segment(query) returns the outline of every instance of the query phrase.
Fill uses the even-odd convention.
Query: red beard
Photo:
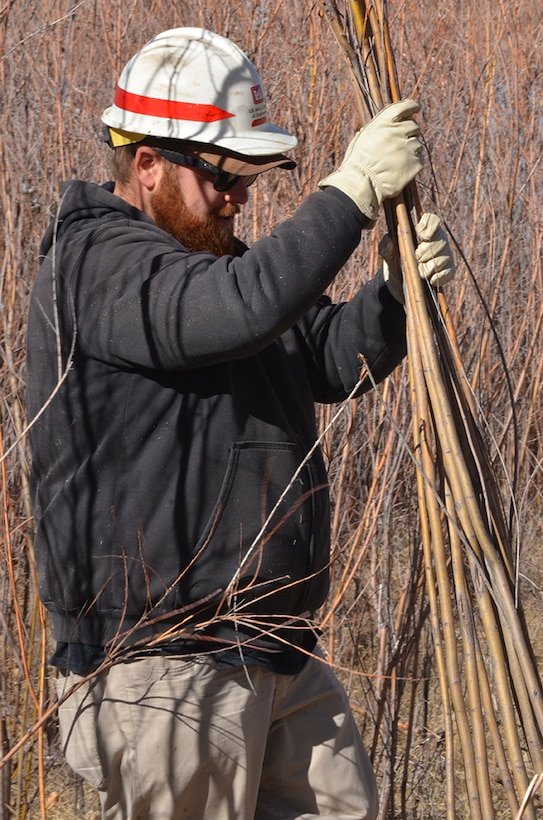
[[[217,225],[217,216],[235,216],[239,211],[239,207],[228,203],[223,205],[204,219],[195,217],[187,208],[178,183],[174,168],[170,168],[166,162],[161,182],[152,195],[152,204],[154,219],[157,225],[175,238],[191,252],[208,252],[217,256],[234,254],[234,238],[233,229]]]

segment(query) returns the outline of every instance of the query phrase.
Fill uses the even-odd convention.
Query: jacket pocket
[[[189,577],[190,596],[193,601],[203,597],[214,589],[236,594],[238,601],[259,601],[258,611],[293,612],[300,595],[300,584],[313,570],[313,535],[315,511],[323,501],[327,505],[327,490],[325,482],[319,485],[312,462],[301,467],[305,455],[295,443],[242,442],[232,445],[220,493],[207,525],[197,544]]]

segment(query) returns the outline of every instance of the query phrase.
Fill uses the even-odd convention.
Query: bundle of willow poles
[[[496,816],[493,798],[507,804],[513,818],[536,817],[533,796],[543,777],[543,691],[517,593],[513,547],[498,483],[486,448],[475,403],[465,374],[443,294],[436,298],[417,272],[414,225],[422,213],[415,182],[386,208],[388,231],[395,238],[403,269],[414,443],[426,584],[444,718],[446,753],[447,818],[456,818],[458,769],[461,765],[472,820],[490,820]],[[331,26],[351,70],[361,114],[367,119],[387,104],[401,99],[390,41],[385,0],[318,0],[319,15]],[[499,786],[491,782],[490,769],[499,768]]]

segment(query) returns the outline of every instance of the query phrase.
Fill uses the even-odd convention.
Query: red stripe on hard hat
[[[183,102],[150,97],[136,94],[127,91],[118,86],[115,95],[115,105],[122,109],[133,113],[156,117],[203,122],[212,122],[228,118],[234,115],[213,105]]]

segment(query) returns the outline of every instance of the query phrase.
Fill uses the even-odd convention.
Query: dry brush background
[[[351,76],[319,7],[308,0],[243,0],[224,3],[98,0],[7,0],[0,9],[1,166],[0,381],[0,740],[5,763],[0,771],[0,818],[94,818],[95,800],[69,773],[58,752],[54,716],[33,731],[52,704],[53,689],[46,660],[51,648],[46,619],[37,601],[27,480],[28,455],[25,437],[24,358],[25,316],[41,235],[58,202],[61,182],[75,176],[100,182],[108,178],[108,150],[101,141],[99,115],[110,100],[118,74],[129,56],[157,31],[179,25],[203,25],[231,37],[252,57],[263,77],[271,115],[300,138],[294,174],[271,173],[254,187],[238,233],[249,242],[287,216],[341,157],[359,119]],[[388,5],[390,28],[402,91],[419,99],[427,159],[419,184],[423,207],[439,212],[450,231],[458,263],[458,276],[446,295],[467,375],[474,391],[491,462],[504,496],[517,556],[518,585],[536,654],[540,652],[543,609],[543,577],[541,469],[543,433],[539,402],[543,363],[542,185],[543,181],[543,24],[539,1],[496,2],[391,0]],[[334,495],[334,589],[323,614],[324,643],[348,690],[380,781],[383,818],[445,818],[443,721],[420,543],[408,371],[406,363],[373,395],[346,406],[324,439]],[[377,267],[376,243],[385,228],[383,220],[367,237],[333,288],[334,296],[344,298]],[[460,761],[456,775],[457,817],[470,817]],[[496,772],[494,817],[511,817]],[[323,429],[338,408],[317,408]]]

